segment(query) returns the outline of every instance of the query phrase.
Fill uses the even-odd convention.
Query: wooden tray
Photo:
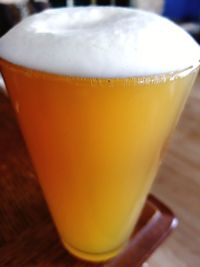
[[[126,249],[119,256],[112,260],[107,262],[96,264],[81,261],[73,257],[62,247],[55,229],[53,225],[34,172],[18,127],[15,116],[8,99],[3,93],[0,93],[0,266],[3,267],[100,267],[133,267],[140,266],[160,244],[177,224],[177,220],[170,210],[153,196],[149,196],[137,226]]]

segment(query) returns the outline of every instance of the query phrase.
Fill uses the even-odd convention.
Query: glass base
[[[67,243],[65,241],[61,240],[64,246],[69,252],[71,254],[74,256],[78,257],[79,259],[94,262],[100,262],[108,260],[114,257],[120,253],[123,249],[126,246],[123,246],[115,250],[107,252],[108,253],[100,253],[94,254],[96,253],[90,253],[82,251],[79,250],[71,246]]]

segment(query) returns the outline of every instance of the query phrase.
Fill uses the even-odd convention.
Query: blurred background
[[[200,43],[200,0],[0,0],[0,37],[4,34],[14,25],[24,18],[31,14],[39,12],[47,8],[51,7],[74,6],[99,5],[113,5],[133,8],[138,8],[151,11],[162,15],[171,19],[176,22],[192,34],[195,39]]]

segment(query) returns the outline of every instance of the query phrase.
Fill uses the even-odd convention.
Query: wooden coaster
[[[16,120],[15,115],[12,109],[8,98],[2,93],[0,93],[0,266],[3,267],[133,267],[140,266],[152,253],[168,235],[177,224],[177,220],[173,213],[163,204],[154,197],[149,195],[139,221],[129,243],[123,252],[115,258],[107,262],[95,264],[79,260],[71,256],[63,247],[56,232],[37,181],[37,178],[32,167],[19,129]]]

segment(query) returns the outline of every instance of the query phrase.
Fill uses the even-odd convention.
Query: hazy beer
[[[13,64],[1,59],[1,70],[20,123],[27,144],[51,213],[63,243],[68,250],[79,257],[95,261],[103,260],[111,257],[118,253],[127,242],[140,213],[160,163],[165,146],[171,132],[175,126],[196,76],[197,69],[191,67],[186,70],[174,72],[167,74],[149,75],[137,77],[96,77],[82,77],[47,73]]]

